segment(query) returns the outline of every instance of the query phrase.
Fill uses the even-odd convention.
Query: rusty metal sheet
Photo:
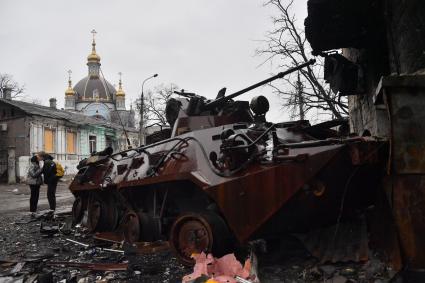
[[[393,212],[398,229],[401,246],[405,261],[409,263],[409,268],[423,268],[425,265],[425,195],[425,175],[402,175],[392,177],[393,183]]]
[[[157,241],[155,242],[135,242],[134,245],[136,248],[136,254],[151,254],[155,253],[169,250],[170,246],[168,241]],[[97,232],[93,237],[94,239],[113,243],[120,243],[120,244],[124,242],[124,235],[120,232]]]
[[[139,242],[135,243],[135,244],[137,248],[137,253],[140,254],[151,254],[170,250],[170,246],[168,241],[157,241],[155,242]]]
[[[96,271],[126,271],[128,267],[128,263],[97,263],[77,262],[58,261],[54,262],[47,262],[46,265],[51,266],[61,266],[72,267]]]
[[[368,142],[349,144],[349,150],[353,166],[354,165],[360,165],[378,163],[381,161],[380,158],[379,149],[386,145],[386,144],[372,140]]]
[[[398,77],[389,77],[382,81],[382,86],[384,90],[386,101],[390,111],[391,133],[391,145],[392,167],[396,174],[414,174],[425,173],[425,128],[424,124],[425,118],[425,88],[423,84],[417,84],[416,80],[420,79],[424,82],[425,76],[400,76]],[[408,84],[410,80],[412,84]]]
[[[341,145],[303,149],[311,156],[303,162],[293,162],[259,171],[253,170],[248,174],[236,179],[206,190],[209,195],[216,201],[225,217],[231,229],[240,242],[244,242],[263,224],[273,215],[298,191],[342,149]],[[293,150],[295,155],[297,150]]]
[[[96,240],[104,241],[108,242],[117,243],[121,243],[124,241],[124,237],[123,233],[117,232],[98,232],[92,237]]]

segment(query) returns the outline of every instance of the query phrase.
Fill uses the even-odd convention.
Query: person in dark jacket
[[[41,174],[42,174],[42,168],[40,168],[39,162],[37,156],[33,156],[30,161],[31,161],[30,167],[29,167],[27,175],[27,183],[30,187],[31,192],[30,201],[30,211],[32,216],[34,215],[37,210],[39,195],[40,186],[41,186],[43,182]]]
[[[40,154],[40,158],[44,161],[43,169],[42,171],[44,179],[44,183],[47,184],[47,196],[49,204],[50,210],[53,211],[56,209],[56,191],[58,180],[59,179],[56,175],[57,171],[56,170],[56,165],[51,155],[45,153],[41,153],[43,154]]]

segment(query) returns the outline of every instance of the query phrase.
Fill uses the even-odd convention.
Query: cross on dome
[[[95,29],[94,28],[91,32],[93,37],[92,46],[92,51],[90,55],[89,53],[88,59],[87,57],[89,64],[90,62],[99,63],[100,61],[100,57],[96,52],[96,47],[95,36],[97,33]]]
[[[119,78],[119,87],[117,93],[116,91],[116,96],[125,96],[125,93],[122,88],[122,72],[118,72]]]

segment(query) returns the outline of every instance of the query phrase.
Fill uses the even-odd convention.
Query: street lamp
[[[141,99],[140,110],[140,114],[139,133],[139,145],[145,144],[144,143],[144,129],[143,125],[144,123],[143,119],[144,103],[144,92],[143,90],[145,82],[150,79],[154,78],[158,76],[158,74],[155,74],[145,79],[142,83]]]

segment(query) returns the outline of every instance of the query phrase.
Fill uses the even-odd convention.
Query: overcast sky
[[[58,106],[63,108],[64,92],[67,86],[67,70],[71,69],[74,85],[87,74],[86,59],[91,50],[91,30],[96,29],[97,52],[101,57],[102,70],[107,80],[114,84],[118,82],[118,72],[123,72],[123,85],[127,95],[127,106],[140,95],[141,84],[144,79],[155,73],[160,75],[145,84],[145,89],[153,88],[156,84],[173,82],[181,88],[211,98],[215,96],[220,88],[227,87],[227,95],[278,72],[271,64],[260,65],[265,59],[255,55],[255,49],[261,46],[261,41],[266,33],[272,26],[270,17],[277,12],[271,7],[263,7],[264,0],[182,0],[178,1],[152,0],[124,0],[120,1],[102,0],[79,1],[43,0],[1,0],[0,5],[0,73],[10,73],[18,82],[26,85],[26,95],[30,98],[38,98],[47,106],[49,98],[54,97],[58,98]],[[272,103],[272,110],[268,116],[270,120],[278,121],[287,119],[280,106],[278,101],[266,86],[241,97],[248,100],[253,96],[261,94],[266,95]],[[306,15],[306,0],[296,0],[295,9],[300,27]]]

